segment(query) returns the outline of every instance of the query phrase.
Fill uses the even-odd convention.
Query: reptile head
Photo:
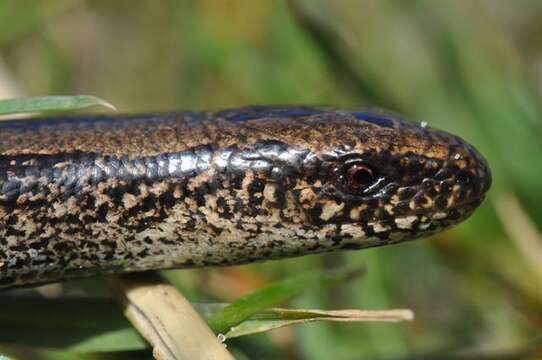
[[[341,241],[341,246],[355,248],[369,246],[367,239],[372,239],[378,244],[406,240],[434,233],[458,223],[467,218],[482,201],[491,184],[491,175],[486,161],[473,147],[457,136],[419,124],[404,121],[398,115],[376,111],[338,111],[314,115],[306,121],[323,137],[305,159],[305,177],[298,185],[298,199],[313,223],[322,226],[335,225],[334,236]]]

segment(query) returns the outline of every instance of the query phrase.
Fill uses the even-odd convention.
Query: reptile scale
[[[345,249],[357,249],[396,243],[441,231],[467,218],[482,201],[492,181],[487,163],[475,149],[457,136],[403,120],[399,115],[377,110],[344,110],[328,108],[270,106],[241,108],[216,112],[188,112],[127,116],[79,116],[0,121],[0,288],[51,282],[70,278],[155,269],[228,265]]]

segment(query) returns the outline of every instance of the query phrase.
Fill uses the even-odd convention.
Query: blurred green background
[[[333,290],[307,293],[289,306],[327,309],[358,308],[367,309],[412,308],[417,320],[403,324],[311,324],[227,342],[239,358],[280,359],[542,359],[539,337],[542,327],[542,125],[540,93],[542,88],[542,2],[533,0],[411,0],[307,0],[303,1],[261,0],[138,1],[72,0],[39,1],[1,0],[0,5],[0,98],[19,95],[94,94],[110,101],[122,112],[186,109],[214,109],[251,104],[293,103],[384,107],[457,134],[474,144],[488,159],[495,181],[488,199],[470,220],[458,227],[430,239],[366,251],[321,255],[227,269],[172,271],[166,275],[193,301],[231,301],[273,280],[325,268],[367,264],[369,275]],[[101,280],[86,280],[41,289],[43,294],[107,294],[108,289]],[[95,354],[92,358],[148,358],[151,352],[141,350],[114,354]],[[22,352],[24,346],[17,348],[21,358],[71,358],[61,352]]]

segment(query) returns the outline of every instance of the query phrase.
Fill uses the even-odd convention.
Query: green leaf
[[[76,96],[55,96],[35,97],[19,98],[4,100],[0,100],[0,115],[20,113],[75,110],[95,106],[102,106],[113,110],[117,110],[113,105],[102,99],[91,95],[80,95]]]
[[[338,284],[364,274],[364,270],[331,271],[319,272],[295,277],[274,283],[260,289],[249,295],[238,300],[211,316],[208,320],[208,324],[215,333],[220,334],[227,333],[229,330],[255,314],[269,308],[274,307],[291,299],[310,289],[325,287]]]
[[[407,309],[377,310],[330,310],[308,309],[288,309],[277,308],[267,310],[254,316],[238,325],[232,328],[225,334],[226,338],[232,338],[264,332],[284,327],[318,321],[349,322],[392,322],[411,321],[414,316],[412,311]]]

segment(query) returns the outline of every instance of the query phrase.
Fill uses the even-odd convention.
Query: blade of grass
[[[341,270],[343,271],[322,272],[294,277],[268,285],[247,296],[240,299],[211,316],[208,320],[209,327],[217,334],[222,334],[226,333],[233,327],[239,324],[253,315],[269,308],[274,307],[287,301],[310,289],[332,286],[354,278],[360,276],[366,272],[363,270]]]
[[[347,322],[394,322],[409,321],[413,320],[414,316],[413,311],[406,309],[380,310],[330,310],[308,309],[287,309],[275,308],[258,314],[251,318],[232,328],[225,334],[226,338],[232,338],[265,332],[284,327],[318,321]]]
[[[5,100],[0,100],[0,115],[35,112],[58,111],[75,110],[95,106],[102,106],[112,110],[117,110],[113,105],[102,99],[91,95],[78,95],[76,96],[55,96],[33,97],[17,98]]]

